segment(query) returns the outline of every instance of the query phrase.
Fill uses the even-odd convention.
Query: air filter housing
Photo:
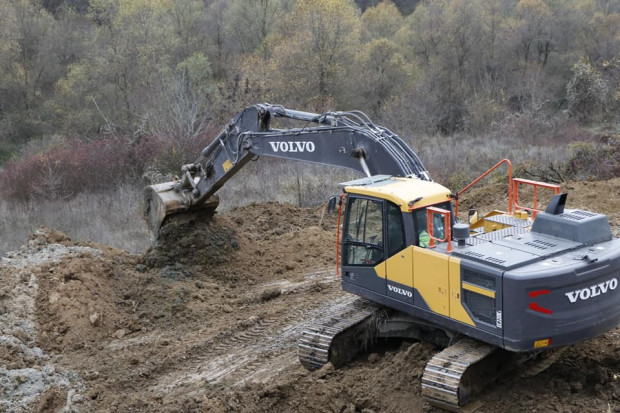
[[[470,229],[469,225],[462,223],[458,223],[453,226],[453,238],[459,243],[457,244],[461,246],[465,245],[465,241],[470,235]]]

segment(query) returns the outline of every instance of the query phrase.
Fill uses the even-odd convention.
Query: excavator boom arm
[[[146,213],[151,230],[156,235],[164,219],[170,214],[201,208],[209,198],[249,161],[259,156],[266,156],[348,168],[369,175],[381,174],[399,176],[415,176],[423,180],[432,181],[419,158],[402,139],[384,127],[376,125],[362,112],[331,112],[320,114],[290,110],[278,105],[260,104],[249,107],[234,117],[216,138],[203,150],[200,158],[195,163],[182,166],[182,178],[179,182],[154,185],[146,189]],[[281,129],[271,129],[271,123],[274,118],[288,119],[305,123],[300,127]]]

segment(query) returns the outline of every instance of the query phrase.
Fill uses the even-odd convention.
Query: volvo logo
[[[611,290],[615,290],[618,286],[618,280],[615,278],[586,288],[577,290],[566,293],[565,294],[571,303],[575,303],[578,299],[581,300],[587,300],[594,297],[604,294]]]
[[[410,298],[413,296],[412,292],[406,290],[390,285],[388,285],[388,289],[391,291]]]
[[[308,141],[284,141],[280,142],[269,142],[273,152],[285,152],[289,153],[300,152],[314,152],[316,148],[314,142]]]

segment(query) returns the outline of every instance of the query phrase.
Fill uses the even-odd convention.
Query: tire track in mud
[[[232,326],[188,350],[191,355],[187,362],[177,366],[174,371],[158,376],[156,382],[150,389],[155,392],[173,392],[180,390],[186,393],[194,386],[216,385],[225,383],[234,386],[240,386],[246,383],[263,383],[271,379],[280,372],[297,363],[297,342],[303,329],[326,313],[345,307],[359,297],[341,291],[335,274],[327,272],[315,272],[304,277],[302,281],[296,283],[285,280],[278,282],[265,284],[260,288],[272,288],[276,285],[285,286],[284,291],[301,290],[302,298],[297,294],[283,295],[286,305],[283,312],[281,304],[276,314],[268,314],[272,310],[269,303],[265,304],[264,315],[252,316],[240,323],[242,327],[245,323],[248,327],[239,332],[239,325]],[[310,288],[318,282],[325,285],[325,294],[313,294]]]

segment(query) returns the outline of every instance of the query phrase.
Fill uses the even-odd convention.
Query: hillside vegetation
[[[439,1],[305,0],[8,0],[0,3],[0,192],[7,211],[35,209],[45,202],[74,200],[83,192],[99,194],[170,178],[183,163],[191,162],[233,115],[252,103],[270,102],[308,111],[358,109],[402,136],[416,150],[433,177],[456,191],[501,158],[512,158],[518,174],[557,182],[574,179],[605,179],[619,175],[618,139],[620,112],[620,3],[612,0],[443,0]],[[279,162],[263,162],[243,172],[224,189],[231,206],[256,200],[281,199],[301,205],[315,205],[334,189],[332,183],[349,177],[334,170]],[[279,178],[278,195],[264,176]],[[5,227],[21,220],[6,218]]]

